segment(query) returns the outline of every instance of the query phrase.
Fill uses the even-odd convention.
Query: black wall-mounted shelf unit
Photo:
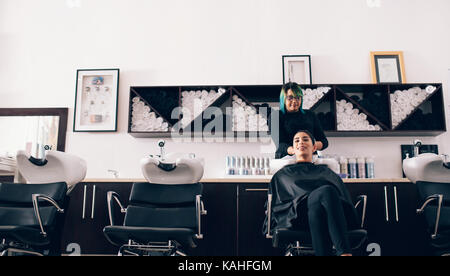
[[[442,83],[411,83],[409,84],[318,84],[301,86],[304,90],[308,88],[313,89],[320,87],[331,87],[328,93],[313,105],[310,109],[316,113],[328,137],[418,136],[436,136],[446,132],[446,125]],[[183,115],[179,112],[172,112],[174,108],[182,106],[182,91],[213,90],[224,89],[227,90],[210,105],[219,108],[223,111],[223,127],[219,134],[225,136],[243,137],[268,136],[271,132],[232,131],[230,114],[225,112],[227,108],[232,108],[232,98],[235,94],[251,107],[266,103],[272,106],[278,106],[281,85],[228,85],[194,86],[144,86],[130,88],[128,134],[138,138],[171,137],[171,130],[166,132],[156,131],[132,131],[132,99],[137,96],[168,124],[173,131],[181,128],[180,122]],[[398,90],[406,90],[416,87],[424,89],[428,86],[433,86],[437,88],[431,93],[403,120],[393,128],[391,106],[391,94]],[[336,102],[342,99],[351,103],[359,112],[367,115],[367,120],[372,124],[377,124],[383,129],[379,131],[347,130],[338,130]],[[199,135],[199,131],[194,128],[195,123],[202,126],[202,131],[215,117],[205,118],[203,113],[197,117],[180,132],[189,131],[194,135]],[[217,134],[210,126],[207,133],[201,134],[205,137]]]

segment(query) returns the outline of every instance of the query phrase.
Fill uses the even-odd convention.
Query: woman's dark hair
[[[299,132],[298,130],[294,136],[301,132],[304,133],[305,133],[309,136],[312,141],[313,145],[314,145],[316,141],[314,137],[310,131],[306,130],[299,130]]]
[[[299,85],[300,84],[298,84],[294,82],[289,82],[285,84],[282,87],[280,94],[280,109],[283,114],[286,113],[285,108],[285,103],[287,92],[290,90],[292,90],[295,96],[303,98],[303,92]],[[303,99],[302,99],[300,107],[300,110],[303,114],[304,112],[302,107],[303,105]]]

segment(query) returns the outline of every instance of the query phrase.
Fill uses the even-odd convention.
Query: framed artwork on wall
[[[311,55],[282,55],[283,79],[283,84],[290,82],[295,82],[299,84],[312,84],[311,61]]]
[[[119,84],[119,69],[77,69],[74,117],[74,123],[73,132],[113,132],[117,131],[118,88]]]
[[[406,83],[405,74],[404,61],[403,56],[403,52],[399,51],[392,51],[388,52],[384,51],[384,52],[370,52],[371,60],[372,82],[375,83]]]

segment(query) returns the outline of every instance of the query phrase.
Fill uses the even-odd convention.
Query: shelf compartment
[[[145,133],[151,133],[155,135],[164,135],[170,133],[173,125],[168,121],[150,104],[141,95],[141,94],[132,89],[130,91],[130,100],[129,117],[128,132],[136,137],[140,136]]]
[[[391,129],[391,123],[389,99],[389,86],[381,84],[350,84],[346,85],[337,85],[337,90],[345,94],[349,98],[351,99],[352,104],[356,105],[361,110],[370,117],[376,121],[383,129],[387,130]]]
[[[317,102],[314,105],[310,110],[314,112],[319,120],[324,131],[333,131],[337,129],[336,105],[335,103],[336,101],[334,87],[328,92]]]
[[[180,87],[131,87],[130,90],[141,97],[145,103],[149,105],[154,110],[162,117],[163,117],[165,121],[169,122],[172,126],[176,124],[179,120],[180,115],[177,108],[180,104]]]
[[[231,130],[234,132],[239,132],[238,136],[255,137],[260,135],[258,134],[268,135],[269,131],[269,124],[268,120],[270,111],[267,105],[265,112],[259,113],[262,111],[258,105],[258,107],[252,103],[239,91],[233,86],[231,90],[232,104],[232,115],[233,121]]]
[[[388,129],[388,127],[381,122],[374,116],[370,112],[366,111],[363,107],[359,105],[357,101],[350,97],[345,93],[342,92],[338,89],[336,89],[336,113],[337,125],[336,130],[339,131],[377,132]],[[341,106],[340,103],[345,103]]]
[[[334,89],[333,90],[333,86],[329,85],[330,86],[324,85],[302,85],[301,87],[303,91],[303,109],[308,110],[314,110],[316,106],[320,105]]]
[[[428,94],[426,98],[417,106],[411,112],[395,129],[401,131],[439,131],[446,132],[445,112],[442,104],[443,100],[443,96],[442,85],[434,85],[436,88],[432,93]],[[422,89],[425,87],[423,86],[416,86]]]
[[[246,98],[248,102],[253,104],[262,103],[279,103],[279,98],[282,86],[283,85],[240,85],[236,86],[233,86],[234,90],[239,92],[242,96],[242,97]]]
[[[231,102],[231,92],[229,86],[217,86],[216,89],[222,88],[226,90],[226,92],[222,94],[217,98],[203,111],[199,114],[189,123],[182,128],[181,132],[185,134],[185,132],[189,132],[193,134],[201,132],[203,136],[207,136],[216,135],[216,133],[225,133],[229,129],[231,129],[231,116],[230,112]],[[182,91],[189,90],[196,90],[200,89],[211,90],[212,86],[197,87],[182,87]],[[220,114],[214,114],[215,110],[219,111],[220,109]],[[218,115],[222,118],[217,118]],[[229,110],[227,112],[227,106]]]
[[[220,98],[220,96],[226,93],[229,93],[229,87],[210,87],[182,87],[180,103],[182,108],[181,115],[181,127],[184,128],[186,127],[199,116],[203,114],[208,107],[213,106],[214,102]]]

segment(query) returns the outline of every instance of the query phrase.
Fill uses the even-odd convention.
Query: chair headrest
[[[67,190],[67,184],[64,182],[56,182],[58,183],[38,184],[29,184],[7,183],[0,183],[0,204],[3,203],[9,204],[13,203],[24,204],[32,204],[32,194],[42,194],[50,197],[59,202],[65,198]]]
[[[145,182],[140,183],[134,183],[131,191],[130,198],[130,203],[164,204],[180,204],[191,203],[195,202],[196,195],[201,195],[203,186],[199,183],[189,184],[156,184]]]

